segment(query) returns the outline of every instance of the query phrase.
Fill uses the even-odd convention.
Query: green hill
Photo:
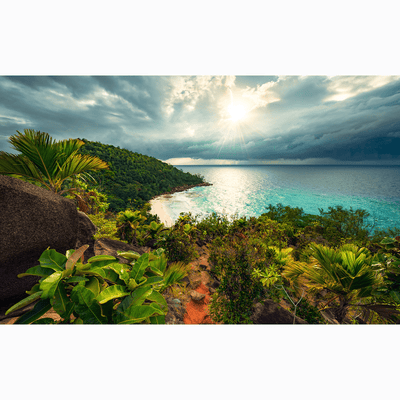
[[[110,145],[106,145],[99,142],[93,142],[85,139],[80,139],[86,143],[79,151],[82,154],[88,154],[98,157],[109,164],[111,170],[107,170],[90,173],[97,181],[97,186],[102,192],[107,194],[110,205],[110,211],[117,212],[130,207],[139,208],[155,196],[172,191],[176,187],[202,184],[204,181],[201,176],[186,173],[171,165],[163,162],[155,158]]]

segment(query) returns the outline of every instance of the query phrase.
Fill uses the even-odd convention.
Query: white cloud
[[[400,76],[334,76],[332,77],[328,77],[329,81],[327,88],[332,94],[323,100],[327,101],[342,101],[357,95],[383,86],[393,81],[400,79]]]

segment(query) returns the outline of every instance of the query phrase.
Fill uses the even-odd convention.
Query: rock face
[[[254,312],[251,318],[254,324],[293,324],[294,314],[286,310],[271,300],[265,300],[264,303],[257,303],[255,306]],[[307,322],[300,318],[296,316],[295,319],[295,324],[307,324]]]
[[[38,260],[43,251],[50,247],[63,254],[69,249],[76,248],[76,244],[83,243],[89,243],[95,231],[95,227],[83,212],[79,214],[73,201],[34,185],[15,178],[0,175],[0,309],[5,308],[26,297],[25,291],[30,289],[38,279],[37,277],[28,277],[18,278],[17,275],[24,272],[29,268],[39,264]]]

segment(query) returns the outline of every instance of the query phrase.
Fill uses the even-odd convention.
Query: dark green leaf
[[[74,303],[68,298],[64,285],[61,281],[57,287],[55,291],[54,295],[50,300],[52,306],[55,311],[64,319],[69,319],[74,307]]]
[[[400,293],[396,291],[393,291],[393,290],[389,292],[389,294],[396,303],[400,304]]]
[[[33,322],[39,318],[48,311],[50,310],[51,306],[49,299],[42,299],[36,304],[35,304],[34,308],[30,311],[21,316],[19,319],[15,321],[15,324],[29,324]]]
[[[83,282],[90,280],[88,278],[81,276],[73,276],[69,278],[64,282],[68,283]]]
[[[141,305],[137,306],[132,306],[127,309],[123,314],[121,313],[117,315],[120,317],[117,324],[132,324],[139,323],[144,321],[148,318],[154,315],[161,315],[163,314],[159,307],[156,307],[152,305]]]
[[[17,303],[7,310],[5,314],[6,315],[10,313],[26,306],[37,300],[41,295],[42,293],[43,292],[39,291],[35,293]]]
[[[30,268],[24,273],[18,274],[18,278],[22,278],[21,277],[33,275],[34,276],[46,277],[50,275],[54,272],[54,269],[50,268],[45,268],[41,266],[35,266]]]
[[[95,299],[95,297],[92,291],[81,285],[77,285],[71,292],[71,298],[75,304],[74,313],[77,313],[82,320],[84,324],[107,324],[107,318],[102,315],[102,311],[100,305]]]
[[[54,324],[55,322],[56,321],[51,318],[40,318],[42,319],[38,319],[32,323],[32,325],[37,324]]]
[[[151,324],[165,324],[165,315],[157,315],[149,318]]]

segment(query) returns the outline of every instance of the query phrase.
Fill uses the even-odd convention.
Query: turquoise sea
[[[270,166],[175,166],[183,171],[202,175],[212,186],[195,188],[174,194],[164,202],[166,210],[174,221],[181,212],[190,212],[194,215],[206,215],[214,211],[220,213],[231,215],[236,213],[240,216],[258,216],[265,212],[266,205],[282,203],[284,206],[301,207],[306,213],[319,214],[318,208],[323,208],[326,212],[329,206],[341,205],[345,208],[366,209],[376,221],[375,228],[400,227],[400,166],[318,166],[272,165]]]

